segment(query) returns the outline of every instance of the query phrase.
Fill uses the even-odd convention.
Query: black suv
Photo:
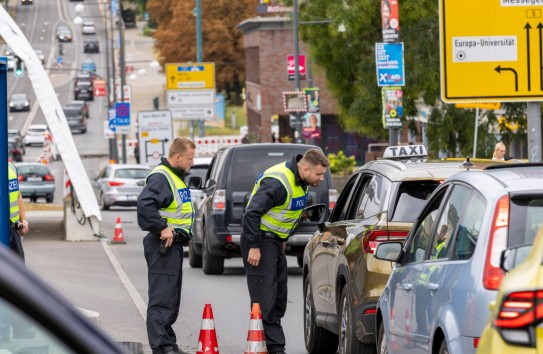
[[[98,39],[94,38],[90,39],[85,39],[84,42],[84,53],[98,53],[100,52],[99,45],[100,47]]]
[[[205,274],[222,274],[224,267],[224,259],[241,256],[240,248],[241,220],[258,176],[271,166],[289,160],[295,155],[302,154],[307,150],[316,146],[297,144],[243,144],[222,148],[216,153],[206,176],[203,189],[204,197],[200,210],[194,218],[201,222],[201,228],[193,228],[193,238],[189,245],[189,262],[192,268],[202,267]],[[338,194],[333,185],[331,174],[327,171],[324,181],[316,188],[310,186],[307,206],[320,203],[326,204],[333,208]],[[301,267],[304,248],[315,231],[315,226],[301,226],[288,240],[286,246],[286,254],[298,257],[298,262]]]

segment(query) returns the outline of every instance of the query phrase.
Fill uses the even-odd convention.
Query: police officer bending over
[[[191,229],[193,221],[193,211],[189,189],[183,180],[193,164],[196,146],[191,140],[183,138],[176,138],[171,144],[167,158],[162,157],[159,165],[153,169],[147,178],[146,185],[138,199],[137,207],[138,223],[142,230],[149,232],[143,241],[144,251],[148,269],[148,290],[147,329],[149,341],[153,354],[163,354],[186,353],[180,350],[172,326],[178,317],[181,296],[183,251],[182,244],[187,242],[191,237]]]
[[[271,167],[257,179],[248,205],[242,220],[241,249],[247,280],[251,303],[259,303],[261,309],[267,349],[270,354],[285,354],[285,336],[280,322],[286,312],[287,298],[287,263],[285,253],[285,243],[291,230],[295,227],[300,218],[307,201],[308,186],[316,187],[323,180],[330,162],[321,150],[315,148],[306,151],[304,155],[298,155],[291,160]]]

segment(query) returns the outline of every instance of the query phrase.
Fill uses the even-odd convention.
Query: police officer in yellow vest
[[[8,162],[8,184],[10,208],[10,248],[24,259],[24,253],[22,245],[22,235],[27,233],[29,229],[24,205],[19,189],[18,176],[16,168],[11,162]]]
[[[304,155],[299,155],[286,162],[270,167],[257,180],[242,220],[241,249],[247,280],[251,303],[259,303],[261,310],[267,349],[270,354],[285,354],[285,336],[280,322],[285,313],[287,302],[287,263],[285,253],[285,243],[291,230],[296,226],[306,205],[309,186],[317,187],[320,182],[324,180],[326,171],[330,163],[328,159],[320,149],[313,148],[306,151]]]
[[[182,244],[190,239],[193,220],[193,211],[189,189],[183,179],[187,174],[193,164],[196,146],[191,140],[183,138],[176,138],[170,146],[167,158],[162,157],[159,165],[155,167],[147,178],[145,186],[138,199],[137,210],[138,223],[142,230],[149,232],[143,241],[144,251],[148,269],[148,290],[147,329],[149,341],[153,354],[162,354],[185,353],[179,347],[176,336],[172,328],[178,316],[181,296],[183,251]]]

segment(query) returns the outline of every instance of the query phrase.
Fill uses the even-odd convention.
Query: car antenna
[[[470,161],[470,157],[468,155],[463,163],[463,167],[466,168],[467,171],[469,171],[469,169],[473,167],[473,163]]]

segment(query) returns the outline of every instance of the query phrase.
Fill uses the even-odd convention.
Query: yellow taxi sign
[[[452,103],[482,101],[543,101],[543,79],[541,75],[538,27],[543,16],[542,12],[541,1],[497,0],[440,0],[441,88],[442,98],[445,102]]]
[[[165,68],[167,85],[167,89],[215,89],[215,63],[166,63]]]
[[[475,108],[491,110],[496,110],[501,108],[501,102],[472,102],[470,103],[459,103],[455,104],[456,109],[457,108],[464,108],[471,109]]]

